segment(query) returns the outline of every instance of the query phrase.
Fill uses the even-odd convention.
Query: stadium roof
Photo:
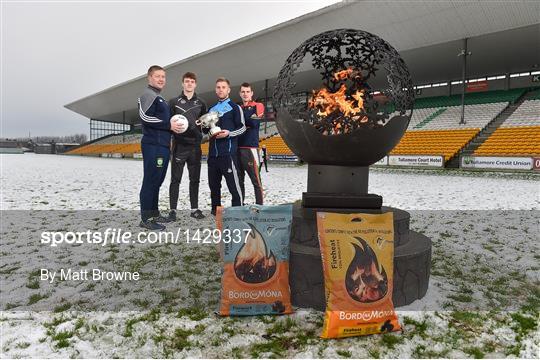
[[[287,57],[303,41],[321,32],[338,28],[353,28],[365,30],[382,37],[398,50],[409,66],[415,84],[461,79],[461,61],[456,55],[462,50],[464,38],[468,38],[468,49],[473,53],[468,62],[468,77],[473,78],[485,75],[494,75],[526,71],[538,67],[540,63],[540,2],[534,1],[513,2],[415,1],[358,1],[338,3],[272,27],[166,66],[169,84],[174,84],[186,70],[199,74],[197,91],[204,99],[213,100],[214,79],[222,75],[230,79],[233,87],[245,81],[253,83],[257,96],[263,95],[265,78],[269,80],[270,96],[273,82]],[[141,76],[71,103],[64,106],[88,118],[116,122],[139,123],[136,101],[146,83],[145,74]],[[163,92],[163,97],[168,99],[178,95],[178,87],[169,85]]]

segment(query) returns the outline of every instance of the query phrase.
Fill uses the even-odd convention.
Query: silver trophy
[[[217,126],[216,125],[219,120],[219,116],[217,112],[210,112],[208,113],[203,115],[197,120],[196,121],[197,126],[201,126],[209,129],[209,136],[212,137],[214,136],[221,131],[221,128]]]

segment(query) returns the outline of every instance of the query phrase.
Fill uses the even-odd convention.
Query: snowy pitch
[[[1,295],[20,299],[4,308],[0,316],[0,351],[3,358],[26,357],[351,357],[513,357],[538,358],[539,347],[538,318],[540,291],[540,255],[538,237],[539,177],[533,174],[517,174],[371,169],[370,192],[382,195],[385,205],[411,211],[411,229],[425,233],[433,240],[432,271],[429,290],[425,298],[398,310],[405,332],[329,341],[319,339],[323,314],[309,309],[298,309],[294,315],[278,317],[220,318],[214,314],[214,305],[219,295],[219,266],[214,245],[159,246],[137,259],[137,266],[156,269],[167,259],[176,259],[171,271],[178,286],[169,292],[159,292],[156,299],[163,305],[151,305],[144,299],[132,299],[129,290],[124,295],[130,302],[129,311],[79,311],[75,301],[78,291],[66,284],[49,287],[32,280],[34,269],[29,259],[40,249],[33,234],[42,230],[43,222],[30,222],[20,230],[7,232],[5,220],[23,210],[90,210],[108,215],[116,213],[124,227],[137,229],[138,195],[142,178],[142,162],[133,160],[26,154],[22,155],[0,155],[2,189],[0,201],[4,212],[2,228]],[[269,173],[261,172],[266,205],[297,201],[306,188],[307,166],[269,164]],[[207,218],[200,222],[190,219],[184,211],[171,229],[179,227],[194,229],[214,226],[209,211],[209,194],[205,164],[202,165],[199,204]],[[51,260],[83,263],[111,255],[104,252],[72,253],[65,247],[51,253]],[[180,190],[179,209],[189,209],[187,169]],[[168,210],[168,175],[160,195],[161,210]],[[17,311],[28,304],[48,306],[50,311]],[[56,212],[54,222],[64,228],[81,224],[67,223]],[[247,202],[255,202],[252,187],[246,182]],[[152,289],[152,283],[141,283],[147,292]],[[223,205],[230,205],[230,196],[224,196]],[[43,211],[38,215],[44,217],[49,212]],[[223,193],[228,194],[224,181]]]

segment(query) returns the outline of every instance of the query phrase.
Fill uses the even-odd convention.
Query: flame
[[[347,88],[345,84],[342,84],[337,92],[333,93],[325,88],[318,90],[313,90],[313,95],[309,102],[309,107],[318,109],[317,115],[325,117],[336,111],[338,111],[346,117],[350,117],[364,111],[363,102],[364,90],[357,91],[350,96],[354,99],[352,100],[348,100],[346,94]]]
[[[324,87],[318,90],[313,90],[311,98],[308,102],[308,107],[317,110],[317,115],[321,117],[325,118],[331,115],[335,115],[340,118],[349,118],[354,121],[365,123],[369,119],[361,114],[364,110],[364,97],[365,93],[364,89],[357,90],[350,94],[347,93],[348,88],[345,84],[341,84],[340,88],[335,92],[331,92],[328,88]],[[357,71],[349,68],[337,72],[333,74],[333,78],[336,82],[351,79],[357,80],[361,78],[361,74]],[[344,126],[338,121],[334,119],[332,123],[334,133],[345,132],[350,131],[350,126]]]
[[[335,74],[334,72],[334,78],[339,81],[347,79],[352,75],[353,71],[353,69],[352,68],[348,68],[348,69],[336,72]]]
[[[276,260],[272,251],[268,252],[266,244],[262,236],[253,225],[249,224],[251,228],[251,233],[247,236],[246,241],[238,253],[235,260],[234,267],[236,275],[240,280],[249,283],[258,283],[263,282],[269,279],[274,275],[276,268]]]
[[[384,297],[387,292],[387,284],[388,280],[384,268],[379,266],[375,252],[363,239],[356,237],[356,239],[360,241],[361,247],[353,243],[355,254],[347,271],[346,280],[346,287],[349,294],[353,299],[362,302],[371,302],[376,301]]]

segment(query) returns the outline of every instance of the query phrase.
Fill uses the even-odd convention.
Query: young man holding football
[[[174,134],[171,150],[171,181],[169,189],[170,207],[169,220],[176,220],[176,211],[178,200],[180,183],[182,178],[184,166],[187,164],[189,176],[189,193],[191,209],[191,217],[197,219],[201,219],[205,217],[198,207],[198,199],[201,164],[201,141],[203,136],[200,127],[196,125],[196,121],[201,116],[207,112],[207,108],[206,103],[194,93],[197,86],[197,78],[195,74],[191,72],[186,72],[182,78],[182,93],[177,97],[170,101],[171,115],[182,115],[188,120],[188,126],[184,133]]]

